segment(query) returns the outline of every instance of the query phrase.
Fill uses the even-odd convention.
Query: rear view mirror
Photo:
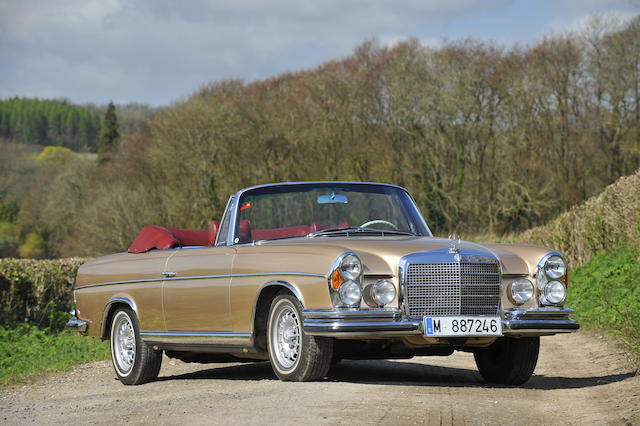
[[[331,193],[333,194],[322,195],[318,196],[317,201],[318,204],[331,204],[348,203],[348,199],[346,195]]]

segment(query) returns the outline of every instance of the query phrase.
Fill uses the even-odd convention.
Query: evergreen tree
[[[0,99],[0,137],[44,146],[51,145],[65,146],[76,151],[83,151],[87,150],[96,152],[100,127],[100,117],[96,112],[85,107],[70,104],[64,101],[17,98]]]
[[[102,161],[106,160],[106,155],[116,144],[119,137],[117,118],[115,107],[112,101],[108,105],[102,124],[99,141],[98,152],[100,160]]]

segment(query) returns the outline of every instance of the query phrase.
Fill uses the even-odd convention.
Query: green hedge
[[[50,260],[22,259],[0,259],[0,325],[10,325],[25,322],[44,328],[59,329],[63,326],[68,317],[67,312],[72,308],[73,302],[72,288],[79,266],[88,260],[83,258],[69,258]]]
[[[640,247],[640,170],[632,175],[621,178],[609,186],[599,195],[590,199],[583,203],[572,208],[555,219],[542,226],[537,227],[506,237],[507,241],[523,242],[548,246],[560,251],[568,258],[570,265],[575,268],[586,263],[596,254],[603,251],[613,250],[623,243],[631,246]]]

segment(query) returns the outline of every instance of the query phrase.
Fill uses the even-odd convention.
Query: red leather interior
[[[319,224],[313,221],[310,228],[310,232],[315,232],[330,228],[336,227],[344,227],[349,226],[347,222],[342,222],[339,224],[335,226],[324,226]]]
[[[203,230],[190,230],[170,228],[155,226],[146,226],[145,225],[127,251],[133,253],[141,253],[146,252],[152,249],[166,249],[183,246],[205,246],[209,245],[209,231]]]
[[[238,231],[238,237],[239,243],[244,243],[251,242],[252,240],[252,235],[250,223],[248,219],[244,219],[246,220],[242,220],[239,224]]]
[[[212,221],[208,230],[197,230],[179,229],[156,226],[144,226],[127,251],[131,253],[143,253],[153,249],[165,249],[188,246],[213,246],[220,226],[219,221]],[[253,241],[305,236],[307,234],[332,227],[320,225],[314,222],[309,226],[305,225],[261,230],[252,230],[249,220],[242,220],[239,225],[238,237],[241,244]],[[349,226],[345,221],[336,226]]]
[[[299,226],[295,226],[283,228],[277,228],[261,230],[254,230],[251,232],[253,240],[266,240],[291,237],[305,236],[311,232],[309,226],[305,225],[301,225]]]
[[[215,244],[216,238],[219,230],[220,224],[219,222],[214,220],[215,221],[211,221],[210,226],[208,232],[208,245],[210,246],[214,246]]]
[[[178,240],[180,246],[208,246],[208,230],[193,230],[181,229],[167,228]]]

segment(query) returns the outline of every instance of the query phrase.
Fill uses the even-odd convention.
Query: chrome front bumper
[[[76,312],[77,311],[73,310],[69,313],[73,315],[73,317],[66,323],[65,328],[68,330],[84,333],[87,331],[87,322],[81,320],[76,316]]]
[[[362,338],[382,336],[407,336],[424,334],[422,320],[418,318],[409,318],[402,315],[399,309],[338,309],[334,310],[303,310],[303,325],[305,333],[309,335],[319,336],[353,338]],[[506,311],[502,317],[502,330],[504,335],[549,335],[559,333],[573,332],[579,329],[579,324],[568,317],[574,311],[567,308],[539,308],[535,309],[517,309]]]

